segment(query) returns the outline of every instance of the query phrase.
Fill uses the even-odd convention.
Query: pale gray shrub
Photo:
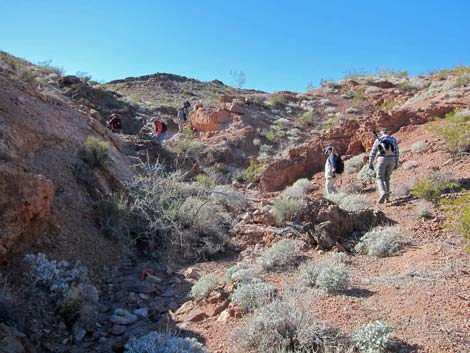
[[[282,269],[294,263],[296,254],[298,253],[301,247],[300,242],[298,241],[287,239],[283,239],[271,246],[270,248],[266,249],[258,260],[258,262],[264,270],[271,270]]]
[[[428,145],[426,141],[419,141],[415,143],[411,146],[411,151],[414,153],[420,153],[425,151],[428,147]]]
[[[343,186],[339,189],[340,193],[351,194],[359,194],[362,192],[363,188],[361,183],[353,181],[350,182]]]
[[[356,173],[360,171],[362,167],[365,163],[364,161],[365,153],[362,153],[349,159],[344,162],[344,164],[345,170],[344,168],[345,173],[350,174]]]
[[[249,269],[253,267],[253,265],[239,262],[239,263],[236,264],[227,269],[225,273],[225,278],[229,281],[233,280],[233,275],[237,272],[241,270]]]
[[[387,227],[377,227],[366,233],[356,245],[354,249],[357,253],[377,257],[383,257],[390,256],[398,252],[404,245],[403,239],[398,228],[391,226]]]
[[[276,294],[276,288],[270,284],[260,281],[255,281],[253,282],[245,282],[238,285],[233,292],[231,297],[234,304],[242,307],[247,309],[251,311],[256,308],[261,307],[271,302],[274,298]]]
[[[334,113],[336,112],[336,108],[334,107],[327,107],[327,109],[326,107],[324,111],[327,115],[329,113]]]
[[[346,290],[349,282],[348,278],[348,274],[344,265],[342,264],[325,263],[321,264],[314,264],[303,267],[300,271],[300,280],[302,284],[308,287],[326,291],[330,293],[333,293]]]
[[[357,177],[357,179],[363,183],[368,183],[374,181],[376,178],[376,173],[374,170],[370,170],[367,163],[361,168],[361,169]]]
[[[431,218],[433,217],[433,213],[432,211],[426,204],[422,203],[416,206],[415,211],[418,218]]]
[[[408,162],[404,162],[402,166],[404,170],[410,170],[417,167],[419,165],[417,161],[406,161]]]
[[[367,94],[378,93],[382,91],[379,87],[374,86],[370,86],[366,88],[365,93]]]
[[[326,195],[326,198],[337,204],[340,208],[349,212],[359,212],[367,208],[368,204],[364,196],[357,194],[336,193],[334,194]]]
[[[299,179],[292,185],[286,188],[286,189],[283,193],[284,196],[296,198],[301,198],[305,197],[312,188],[311,184],[309,180],[305,178],[301,179]]]
[[[212,192],[212,196],[213,200],[231,209],[236,209],[245,207],[247,201],[245,195],[241,192],[228,185],[217,185]]]
[[[216,274],[209,273],[209,274],[202,276],[193,286],[191,290],[191,296],[195,298],[203,298],[207,296],[211,291],[219,286],[218,278],[214,275]]]
[[[333,104],[330,99],[326,98],[322,98],[324,99],[320,99],[320,105],[324,106],[328,106],[333,105]]]
[[[126,349],[126,353],[208,353],[204,346],[195,339],[193,338],[184,338],[167,335],[155,332],[151,332],[144,336],[131,338],[125,346]]]
[[[301,353],[312,352],[323,353],[341,351],[341,346],[345,346],[345,341],[339,334],[337,330],[330,327],[318,320],[313,314],[310,305],[313,299],[303,293],[293,292],[284,295],[256,311],[253,318],[247,322],[245,326],[238,329],[231,335],[231,340],[240,352],[261,353]]]
[[[358,108],[352,107],[350,107],[346,109],[346,113],[349,114],[356,114],[360,113],[360,110]]]
[[[396,185],[394,189],[394,192],[397,196],[404,197],[408,196],[411,190],[413,190],[415,184],[415,180],[413,179],[411,179]]]
[[[293,198],[281,196],[281,197],[276,198],[273,204],[273,214],[276,224],[282,226],[288,221],[293,220],[298,213],[303,209],[304,205],[302,200],[297,198]]]
[[[390,334],[391,332],[391,327],[385,323],[380,321],[376,321],[368,324],[363,325],[353,332],[351,339],[353,344],[360,352],[369,353],[384,353],[388,352],[389,345],[391,344]]]
[[[238,263],[228,269],[225,274],[225,278],[229,281],[245,282],[258,281],[262,279],[259,276],[260,269],[256,266],[252,264]]]

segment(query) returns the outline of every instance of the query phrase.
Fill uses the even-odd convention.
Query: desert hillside
[[[470,68],[461,66],[410,78],[406,72],[385,71],[375,74],[350,75],[337,82],[324,81],[320,87],[301,92],[286,91],[271,93],[230,87],[218,80],[206,82],[171,74],[154,74],[99,83],[86,78],[65,74],[48,64],[36,65],[0,51],[0,303],[0,353],[171,352],[268,352],[400,352],[445,353],[470,352],[470,156]],[[367,159],[379,128],[388,128],[400,143],[400,166],[393,172],[390,203],[378,204],[374,172],[368,170]],[[332,145],[343,158],[346,170],[335,178],[336,194],[324,196],[325,147]],[[167,123],[167,140],[161,145],[152,142],[154,117]],[[173,119],[185,100],[192,105],[182,134]],[[124,127],[115,133],[105,126],[112,114],[118,114]]]

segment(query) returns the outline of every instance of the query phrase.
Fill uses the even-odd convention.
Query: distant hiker
[[[175,123],[176,122],[178,126],[178,128],[180,133],[183,131],[184,125],[186,121],[186,114],[184,108],[180,108],[178,111],[176,119]]]
[[[201,108],[203,107],[202,103],[196,103],[194,106],[194,111],[196,111]]]
[[[376,179],[379,195],[378,203],[389,202],[390,194],[390,179],[394,169],[398,169],[399,155],[399,149],[397,140],[391,136],[389,130],[386,128],[382,128],[380,137],[375,133],[376,137],[369,158],[369,168],[374,171],[373,162],[377,154],[378,154],[376,169]]]
[[[191,105],[189,101],[185,101],[183,105],[183,107],[185,111],[185,113],[189,113]]]
[[[336,189],[334,187],[334,179],[337,174],[341,174],[342,172],[340,164],[341,164],[341,159],[338,155],[335,150],[332,146],[328,146],[325,150],[325,154],[329,155],[325,163],[325,193],[328,195],[336,193]]]
[[[110,116],[110,120],[106,121],[106,123],[107,127],[112,128],[110,129],[114,132],[120,132],[122,129],[122,122],[118,115],[117,114],[113,114]]]
[[[157,143],[162,144],[162,143],[166,138],[167,125],[162,121],[155,118],[153,122],[155,126],[155,133],[152,137],[152,140]]]

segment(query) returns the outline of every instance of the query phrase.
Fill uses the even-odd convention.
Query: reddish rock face
[[[24,239],[28,237],[34,237],[47,220],[51,212],[51,208],[54,196],[53,182],[42,175],[38,175],[22,172],[12,167],[0,166],[0,261],[4,260],[6,255],[17,248]]]
[[[230,124],[233,119],[231,113],[227,110],[223,109],[219,110],[215,110],[207,108],[201,108],[196,111],[190,113],[190,123],[192,128],[196,131],[205,132],[222,130],[226,126]]]

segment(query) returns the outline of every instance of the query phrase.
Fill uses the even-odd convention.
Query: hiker
[[[377,154],[378,154],[376,169],[376,179],[379,195],[378,203],[389,202],[390,196],[390,180],[393,170],[398,168],[399,156],[398,141],[392,136],[387,128],[382,128],[380,137],[376,134],[376,139],[371,150],[369,160],[369,169],[374,170],[373,162]]]
[[[117,114],[113,114],[110,116],[110,120],[106,121],[106,124],[109,129],[110,127],[112,131],[115,132],[120,132],[122,129],[122,122],[118,115]]]
[[[196,111],[201,108],[203,107],[202,103],[196,103],[194,106],[194,111]]]
[[[334,179],[337,173],[338,161],[339,158],[336,152],[332,146],[328,146],[325,150],[325,154],[329,155],[325,163],[325,193],[328,195],[336,193],[336,189],[334,187]]]
[[[163,142],[166,138],[167,125],[162,121],[155,118],[153,122],[155,126],[156,133],[152,136],[152,140],[157,143],[162,144]]]
[[[177,115],[176,119],[175,123],[176,122],[178,126],[179,132],[180,133],[183,131],[184,125],[186,121],[186,116],[185,109],[184,107],[179,109]]]

